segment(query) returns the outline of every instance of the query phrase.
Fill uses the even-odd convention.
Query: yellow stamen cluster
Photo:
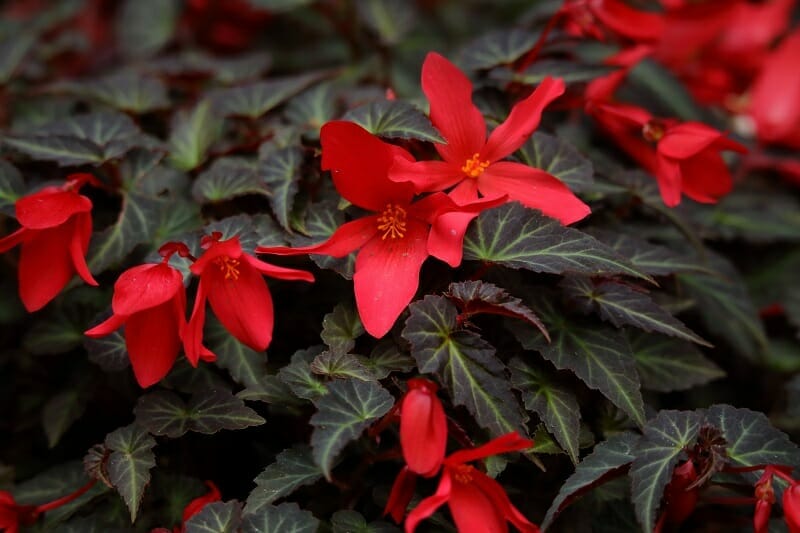
[[[383,232],[382,239],[384,240],[388,238],[397,239],[404,237],[406,230],[406,218],[407,214],[405,210],[398,205],[388,204],[378,219],[378,230]]]
[[[666,126],[660,121],[655,119],[650,121],[643,126],[642,133],[645,140],[652,143],[656,143],[661,140],[666,132]]]
[[[226,280],[231,280],[236,281],[239,279],[240,273],[239,269],[240,261],[226,256],[216,258],[215,262],[223,273]]]
[[[461,169],[468,177],[475,178],[479,177],[490,164],[490,161],[480,161],[480,153],[475,153],[470,159],[465,162]]]
[[[465,484],[471,483],[473,479],[473,475],[474,467],[467,465],[459,465],[454,469],[452,473],[453,477],[458,483]]]

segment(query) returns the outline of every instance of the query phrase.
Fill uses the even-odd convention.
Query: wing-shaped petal
[[[389,174],[390,179],[397,182],[409,182],[414,185],[416,192],[427,192],[444,190],[467,178],[459,166],[445,161],[410,161],[403,158],[397,158],[390,169]]]
[[[179,290],[183,290],[183,279],[181,273],[177,270],[164,263],[138,265],[127,270],[120,275],[115,284],[112,302],[112,308],[116,314],[131,315],[140,311],[157,306],[172,299]]]
[[[357,219],[342,225],[325,241],[318,244],[295,248],[285,247],[270,247],[260,246],[256,248],[256,252],[260,254],[291,255],[314,254],[328,255],[334,257],[343,257],[360,248],[368,241],[377,234],[377,215]]]
[[[35,193],[20,198],[15,205],[16,216],[22,226],[32,229],[40,229],[49,228],[63,224],[69,218],[77,213],[90,211],[92,207],[91,201],[86,197],[72,191],[65,191],[55,187],[49,187]]]
[[[126,345],[135,376],[140,386],[145,388],[159,382],[171,369],[181,345],[179,336],[180,322],[183,318],[176,315],[173,302],[168,301],[145,311],[137,313],[130,316],[126,323],[125,332]]]
[[[70,252],[70,243],[72,239],[73,227],[72,220],[67,223],[47,229],[36,231],[32,237],[22,243],[18,269],[19,281],[19,294],[26,309],[30,312],[40,309],[54,298],[64,287],[75,273]]]

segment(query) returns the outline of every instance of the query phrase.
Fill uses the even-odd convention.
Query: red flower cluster
[[[422,71],[422,85],[431,105],[431,119],[448,143],[435,145],[443,161],[417,161],[403,148],[383,142],[357,125],[345,122],[328,122],[321,130],[322,168],[331,171],[334,183],[340,194],[352,204],[374,213],[342,225],[325,243],[297,248],[259,247],[256,252],[288,255],[312,253],[340,257],[357,250],[354,280],[356,303],[366,331],[377,338],[385,335],[414,296],[422,264],[431,255],[455,267],[461,263],[464,234],[470,221],[483,210],[510,200],[517,200],[565,223],[575,222],[589,214],[590,209],[562,183],[542,170],[517,163],[500,161],[519,148],[537,127],[544,107],[564,91],[562,80],[545,79],[535,92],[514,107],[507,120],[486,137],[486,122],[472,100],[472,86],[467,77],[442,56],[431,52],[426,58]]]
[[[436,395],[439,386],[427,379],[415,378],[408,381],[408,390],[395,407],[400,413],[400,442],[406,466],[402,468],[393,485],[384,513],[390,515],[398,524],[402,521],[415,489],[417,475],[432,477],[441,471],[440,483],[435,494],[423,500],[406,516],[405,533],[412,533],[420,522],[430,516],[443,504],[447,503],[459,532],[466,533],[508,530],[506,522],[509,521],[524,533],[538,532],[539,528],[527,520],[511,502],[500,484],[467,463],[490,456],[529,448],[534,443],[514,433],[509,433],[478,448],[462,450],[445,457],[447,438],[447,422],[443,407]]]
[[[764,468],[764,472],[755,485],[755,505],[753,522],[755,533],[767,533],[769,529],[768,525],[772,506],[776,500],[772,480],[775,475],[790,484],[783,492],[782,503],[785,521],[790,533],[800,533],[800,483],[789,475],[791,468],[779,466],[769,465]]]
[[[217,357],[202,344],[207,300],[221,323],[238,340],[257,351],[264,351],[270,343],[274,320],[272,299],[262,274],[279,279],[313,281],[313,276],[307,272],[269,265],[244,252],[237,236],[222,242],[219,231],[203,239],[201,245],[206,251],[197,259],[193,258],[184,243],[168,243],[160,249],[163,259],[161,263],[140,265],[124,272],[116,282],[112,305],[113,315],[106,321],[85,332],[87,336],[95,338],[106,336],[124,325],[126,345],[136,379],[141,387],[148,387],[160,381],[170,370],[182,345],[190,364],[196,367],[200,360],[213,361]],[[200,278],[191,318],[185,322],[186,299],[183,275],[168,263],[174,253],[195,260],[189,270]]]
[[[68,176],[65,184],[60,186],[49,186],[19,199],[15,202],[16,216],[22,228],[0,240],[0,254],[18,245],[22,245],[18,270],[20,299],[29,312],[39,310],[57,296],[76,273],[90,285],[98,285],[88,268],[85,258],[92,231],[91,200],[78,192],[85,183],[98,184],[91,174],[73,174]]]

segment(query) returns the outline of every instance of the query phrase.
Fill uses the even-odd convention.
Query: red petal
[[[666,206],[671,207],[677,206],[681,202],[682,180],[681,168],[678,162],[668,158],[659,156],[657,160],[657,170],[655,175],[661,196]]]
[[[784,138],[797,128],[797,124],[800,120],[800,71],[797,67],[797,59],[800,55],[800,30],[795,30],[792,34],[785,38],[775,51],[771,53],[763,64],[760,72],[753,84],[750,93],[749,113],[756,122],[758,138],[766,142],[782,142]]]
[[[452,454],[446,458],[445,463],[452,466],[466,463],[493,455],[523,450],[533,446],[533,441],[523,438],[516,432],[511,432],[500,437],[496,438],[477,448],[460,450]]]
[[[19,199],[15,205],[17,219],[21,225],[30,229],[40,229],[51,228],[65,223],[69,218],[77,213],[90,211],[92,207],[91,201],[86,197],[72,191],[67,191],[54,187],[49,187]]]
[[[288,255],[318,254],[336,257],[343,257],[362,247],[368,241],[377,234],[377,215],[365,217],[343,224],[325,241],[318,244],[295,248],[283,247],[270,247],[260,246],[256,248],[256,253],[263,254]]]
[[[406,509],[412,498],[416,483],[416,475],[407,468],[409,467],[403,467],[398,474],[394,482],[385,508],[383,514],[385,515],[390,514],[395,522],[399,524],[402,520]]]
[[[539,527],[532,523],[513,505],[500,484],[495,480],[490,478],[481,472],[477,471],[473,476],[473,482],[492,503],[493,507],[503,516],[505,520],[511,521],[518,530],[522,533],[539,533]]]
[[[180,323],[184,318],[176,315],[174,303],[170,301],[130,316],[126,323],[125,330],[126,345],[133,370],[139,385],[144,388],[148,387],[158,382],[165,377],[173,365],[181,344],[179,336]]]
[[[233,259],[238,259],[243,253],[238,235],[224,241],[213,242],[207,250],[190,267],[191,272],[197,275],[202,275],[206,268],[216,260],[222,257],[227,257]]]
[[[426,389],[409,389],[402,401],[400,412],[400,440],[404,458],[410,470],[415,473],[428,477],[434,475],[438,470],[444,458],[447,439],[447,423],[445,414],[441,403],[433,391]]]
[[[0,240],[0,253],[3,253],[20,244],[36,233],[23,227],[8,235]]]
[[[444,190],[464,180],[466,176],[457,165],[443,161],[422,161],[414,162],[398,157],[390,169],[389,176],[392,181],[399,182],[409,182],[414,185],[416,192],[427,192]]]
[[[565,85],[562,79],[548,77],[543,80],[532,94],[514,106],[506,120],[491,132],[485,147],[480,151],[482,160],[493,162],[508,156],[519,148],[526,141],[539,125],[544,108],[550,103],[564,93]]]
[[[371,211],[382,211],[388,203],[408,203],[413,195],[413,185],[409,183],[395,183],[388,178],[388,172],[396,157],[412,159],[405,151],[386,143],[356,124],[350,122],[334,121],[325,124],[321,130],[320,137],[322,148],[322,169],[331,171],[334,184],[341,195],[353,204]]]
[[[382,240],[378,235],[363,246],[356,259],[354,281],[356,302],[362,322],[367,332],[378,339],[388,332],[401,312],[405,309],[418,289],[420,267],[428,256],[426,243],[428,228],[421,222],[411,219],[407,223],[407,232],[403,238]]]
[[[208,282],[208,300],[215,314],[226,329],[239,341],[257,351],[264,351],[271,341],[274,320],[272,299],[266,283],[261,274],[246,261],[241,261],[238,266],[239,275],[238,279],[226,279],[220,269],[210,269],[203,275],[203,280]]]
[[[682,179],[682,191],[689,197],[698,202],[707,203],[715,203],[720,198],[731,191],[733,184],[729,171],[723,159],[716,151],[705,151],[680,163],[680,168]]]
[[[478,179],[478,186],[482,194],[486,196],[498,196],[506,194],[512,200],[516,200],[529,207],[541,210],[546,215],[559,220],[564,224],[569,224],[582,219],[591,212],[588,206],[584,203],[563,183],[543,170],[512,162],[499,162],[489,166]]]
[[[480,489],[477,485],[470,482],[463,483],[455,479],[452,484],[451,492],[448,504],[456,526],[459,533],[508,533],[508,527],[505,519],[495,507],[492,502]],[[478,475],[480,473],[472,469]]]
[[[722,141],[727,141],[721,149],[738,149],[746,152],[746,148],[732,141],[725,139],[724,134],[713,128],[697,122],[687,122],[667,129],[663,138],[658,142],[657,151],[667,157],[675,159],[684,159],[694,156],[716,144]]]
[[[422,88],[430,103],[430,117],[434,125],[442,134],[448,144],[435,144],[439,154],[446,160],[461,166],[476,153],[480,152],[486,141],[486,125],[484,117],[472,101],[472,84],[460,70],[441,55],[432,52],[427,55],[422,68]]]
[[[250,264],[253,268],[262,273],[276,279],[313,282],[315,277],[309,272],[301,270],[276,266],[259,260],[248,254],[241,254],[240,259]]]
[[[431,227],[428,239],[428,248],[429,254],[453,267],[459,266],[463,258],[463,242],[465,234],[471,221],[478,216],[479,212],[451,212],[439,216]]]
[[[603,0],[591,3],[593,13],[603,24],[617,34],[634,41],[657,41],[661,36],[664,30],[664,20],[662,15],[655,13],[635,10],[618,0]]]
[[[445,469],[442,474],[440,481],[435,494],[424,499],[408,514],[405,523],[405,533],[413,533],[418,523],[430,516],[442,505],[449,500],[451,494],[452,482],[449,471]]]
[[[205,280],[201,277],[197,290],[192,314],[184,330],[183,339],[184,352],[188,360],[192,366],[197,367],[198,363],[201,358],[214,360],[215,356],[202,345],[204,321],[205,322],[207,291],[207,285],[209,281]]]
[[[108,335],[122,327],[128,318],[128,316],[124,315],[113,314],[109,318],[96,326],[85,331],[83,334],[91,338],[100,338]]]
[[[99,285],[90,272],[85,258],[91,234],[92,224],[91,215],[87,213],[80,213],[74,217],[75,232],[74,230],[70,244],[70,253],[75,271],[85,282],[93,286]]]
[[[158,264],[144,264],[129,269],[122,273],[115,284],[112,302],[112,308],[116,314],[130,315],[159,305],[172,299],[178,291],[184,291],[182,274],[177,270],[164,263]]]
[[[69,247],[74,229],[73,221],[69,221],[65,224],[48,229],[38,230],[22,244],[18,270],[20,296],[25,307],[30,312],[35,311],[41,308],[53,299],[64,287],[74,275],[74,269]]]
[[[182,520],[185,523],[192,517],[198,513],[208,504],[221,500],[221,493],[214,483],[210,481],[205,481],[206,485],[210,489],[208,493],[194,499],[187,504],[183,511]]]

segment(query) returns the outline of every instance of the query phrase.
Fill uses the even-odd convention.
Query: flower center
[[[223,273],[226,280],[231,280],[236,281],[239,279],[240,273],[239,269],[240,261],[227,256],[223,256],[216,259],[215,263]]]
[[[464,484],[468,484],[472,482],[473,478],[473,474],[474,468],[468,465],[459,465],[453,469],[452,475],[455,480],[459,483]]]
[[[388,204],[378,219],[378,230],[383,232],[382,239],[384,240],[388,238],[397,239],[404,237],[406,230],[406,220],[407,214],[405,210],[396,204]]]
[[[480,153],[475,153],[472,157],[465,162],[461,169],[468,177],[475,178],[479,177],[490,164],[489,160],[483,161],[479,161]]]
[[[660,121],[654,118],[645,124],[642,129],[642,135],[647,142],[656,143],[662,139],[665,133],[666,129],[665,125]]]

